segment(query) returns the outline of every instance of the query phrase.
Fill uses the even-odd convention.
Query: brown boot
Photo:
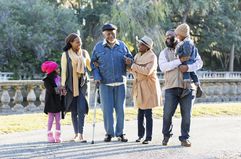
[[[188,140],[182,140],[181,142],[181,146],[187,147],[191,147],[191,142]]]
[[[196,98],[200,98],[202,96],[203,92],[202,88],[199,86],[197,86],[196,94]]]

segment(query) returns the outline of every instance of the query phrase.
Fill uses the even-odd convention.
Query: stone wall
[[[0,82],[0,112],[10,112],[8,111],[17,112],[39,111],[43,111],[44,103],[45,90],[43,86],[43,82],[39,80],[16,80],[18,81],[12,80],[14,81],[4,81]],[[196,103],[200,103],[227,102],[241,102],[241,79],[218,79],[212,78],[214,79],[201,79],[202,87],[205,93],[201,98],[196,99]],[[132,80],[127,80],[126,104],[128,106],[133,106],[133,103],[131,95],[132,84]],[[94,86],[93,81],[91,81],[89,91],[90,89],[90,106],[93,107],[94,105]],[[160,79],[161,88],[163,88],[164,81]],[[164,90],[162,94],[164,96]]]
[[[201,79],[202,87],[206,95],[201,98],[196,99],[196,102],[241,102],[241,79],[218,79],[212,78],[214,79]]]
[[[230,102],[241,102],[241,79],[218,79],[212,78],[214,79],[201,79],[201,85],[204,92],[204,95],[200,98],[196,98],[195,103],[211,103]],[[132,81],[130,80],[129,79],[127,86],[127,95],[126,100],[127,98],[127,105],[129,104],[131,107],[133,104],[131,96]],[[162,93],[163,99],[164,101],[164,94],[165,92],[163,88],[164,86],[164,80],[160,80],[160,84],[162,89]]]

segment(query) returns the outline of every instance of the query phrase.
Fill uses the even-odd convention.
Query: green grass
[[[8,133],[17,132],[27,131],[41,129],[45,129],[47,124],[47,117],[48,116],[43,113],[34,113],[30,114],[8,115],[1,115],[0,118],[1,123],[0,126],[0,134],[4,134]],[[192,110],[192,116],[195,117],[207,117],[230,116],[241,116],[241,103],[224,103],[222,104],[195,104]],[[125,119],[126,121],[135,120],[137,115],[137,109],[135,108],[126,108],[125,111]],[[153,117],[161,120],[163,111],[162,112],[163,107],[153,108]],[[71,123],[70,113],[68,113],[65,118],[65,119],[61,121],[62,126],[63,125],[70,125]],[[99,122],[103,120],[102,115],[101,109],[97,109],[96,119],[98,123]],[[93,110],[90,110],[89,114],[86,118],[86,122],[88,123],[92,123],[93,119]],[[175,117],[180,117],[180,109],[178,108],[175,114]]]

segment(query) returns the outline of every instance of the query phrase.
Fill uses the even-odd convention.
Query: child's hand
[[[56,94],[60,94],[61,90],[59,89],[61,88],[55,87],[54,88]]]
[[[61,95],[66,96],[67,92],[65,89],[61,92]]]
[[[67,93],[66,89],[64,88],[66,87],[61,86],[60,91],[61,89],[61,95],[65,96]]]

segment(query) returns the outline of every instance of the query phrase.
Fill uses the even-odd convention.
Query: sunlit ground
[[[0,118],[1,123],[0,126],[0,134],[4,134],[8,133],[26,131],[41,129],[42,129],[46,128],[47,122],[47,115],[43,113],[31,113],[33,114],[29,114],[7,115],[1,115]],[[195,104],[192,111],[192,116],[195,117],[210,117],[225,116],[241,116],[241,103],[223,103],[221,104]],[[137,115],[137,109],[135,108],[126,108],[125,111],[125,120],[135,120]],[[163,111],[162,112],[163,107],[153,108],[153,117],[157,119],[161,119]],[[71,123],[70,113],[67,113],[66,118],[61,121],[62,125],[70,125]],[[103,120],[102,113],[101,109],[97,109],[96,114],[96,121],[99,122]],[[88,123],[92,123],[93,119],[93,111],[92,108],[86,118],[86,122]],[[176,114],[175,112],[175,117],[180,117],[180,111],[178,107]]]

